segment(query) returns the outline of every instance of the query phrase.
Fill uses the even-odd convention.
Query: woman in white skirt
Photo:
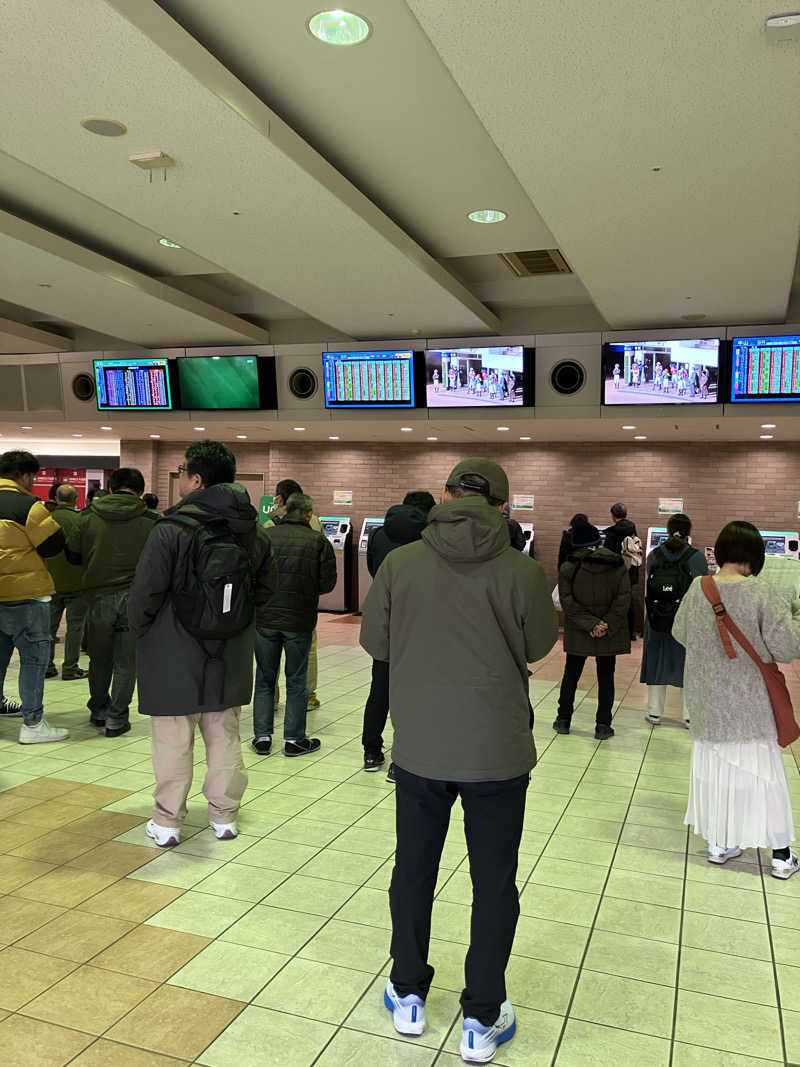
[[[693,740],[690,793],[685,822],[709,842],[709,861],[720,865],[741,855],[743,848],[772,848],[772,875],[786,880],[800,868],[800,863],[791,848],[795,833],[790,799],[771,704],[761,673],[748,654],[734,642],[737,658],[729,659],[722,643],[713,609],[704,594],[699,580],[695,580],[681,603],[673,625],[672,636],[686,648],[684,689]],[[720,571],[715,577],[721,599],[729,615],[765,662],[787,663],[800,656],[800,615],[794,619],[788,602],[766,583],[755,579],[764,566],[764,543],[757,529],[748,522],[731,522],[722,530],[714,548]]]

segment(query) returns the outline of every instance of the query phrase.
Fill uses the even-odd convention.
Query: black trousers
[[[389,709],[389,662],[373,659],[371,687],[369,695],[365,706],[362,739],[362,744],[365,752],[376,753],[383,751],[383,739],[382,734],[386,725]]]
[[[459,795],[464,812],[464,825],[473,889],[470,944],[465,963],[465,987],[460,1000],[465,1017],[474,1017],[487,1026],[494,1025],[506,996],[505,971],[513,944],[519,912],[518,892],[515,881],[529,775],[503,781],[456,783],[418,777],[396,766],[396,849],[395,864],[389,893],[393,930],[391,948],[393,960],[391,979],[400,997],[413,994],[426,998],[435,972],[428,962],[432,907],[441,855],[450,820],[451,808]]]
[[[616,656],[596,656],[598,687],[598,703],[596,715],[596,723],[610,725],[615,694],[614,679]],[[565,669],[561,685],[557,718],[570,720],[574,710],[575,693],[588,657],[567,653]]]

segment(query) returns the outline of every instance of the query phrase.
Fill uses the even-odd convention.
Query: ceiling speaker
[[[73,377],[71,385],[72,391],[75,397],[82,402],[88,402],[95,398],[95,382],[91,375],[84,373],[78,373]]]
[[[318,386],[318,382],[316,374],[307,368],[300,367],[293,370],[289,377],[288,382],[289,388],[292,395],[299,399],[304,400],[310,399],[316,393]]]
[[[586,378],[586,373],[583,366],[575,360],[565,360],[558,362],[551,370],[551,384],[556,393],[563,395],[573,395],[583,388]]]

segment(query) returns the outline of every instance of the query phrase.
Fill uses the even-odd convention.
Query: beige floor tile
[[[11,852],[16,854],[16,848],[27,843],[33,843],[47,832],[39,828],[35,828],[19,823],[14,823],[13,816],[0,823],[0,853]],[[38,858],[34,856],[30,858]]]
[[[107,1040],[98,1040],[71,1062],[74,1067],[186,1067],[189,1061],[162,1056],[158,1054]]]
[[[38,860],[58,865],[67,863],[86,852],[90,851],[97,844],[94,840],[67,833],[62,828],[43,833],[31,840],[29,834],[7,850],[11,855]]]
[[[95,811],[94,813],[69,824],[69,832],[79,834],[102,841],[107,841],[130,829],[141,824],[144,820],[138,817],[115,812]]]
[[[123,878],[79,905],[78,910],[100,915],[115,917],[138,923],[147,919],[182,895],[184,891],[174,887],[144,882],[128,878]]]
[[[164,981],[210,943],[209,938],[182,932],[144,925],[131,930],[115,944],[95,957],[91,962],[95,966],[155,981]]]
[[[313,1063],[335,1032],[332,1025],[258,1007],[252,1006],[246,1008],[210,1047],[198,1057],[198,1063],[211,1067],[306,1067]]]
[[[151,849],[138,845],[121,843],[111,840],[97,846],[69,861],[69,866],[99,873],[122,877],[143,866],[154,858]]]
[[[83,965],[22,1008],[22,1014],[45,1021],[75,1028],[99,1036],[158,987],[155,982]]]
[[[73,907],[102,890],[117,880],[116,876],[81,870],[69,867],[59,867],[15,890],[16,895],[26,899],[64,906]],[[37,862],[20,860],[20,864]]]
[[[109,1039],[131,1044],[170,1056],[194,1059],[202,1053],[236,1017],[245,1006],[240,1002],[173,986],[162,986],[135,1008],[121,1021],[107,1032]]]
[[[169,979],[169,983],[198,991],[242,1001],[250,1001],[282,967],[289,963],[290,957],[260,949],[238,944],[215,941],[197,955]]]
[[[134,924],[117,918],[93,915],[78,911],[67,911],[19,941],[16,946],[82,964],[133,929]]]
[[[0,1025],[0,1067],[60,1067],[70,1061],[93,1040],[91,1035],[17,1015],[9,1015]]]
[[[69,802],[71,794],[66,797],[48,801],[39,804],[24,811],[15,812],[14,821],[40,830],[51,830],[70,825],[93,813],[94,809]]]
[[[2,899],[2,907],[0,907],[0,943],[9,944],[39,928],[65,912],[64,908],[26,900],[11,895]]]
[[[2,978],[0,985],[0,1007],[9,1011],[15,1011],[64,977],[75,968],[75,963],[11,946],[0,951],[0,974]]]
[[[54,864],[35,860],[5,855],[0,855],[0,893],[11,893],[27,884],[31,883],[54,868]]]
[[[373,974],[303,959],[296,958],[289,961],[275,977],[271,979],[254,1002],[259,1006],[282,1011],[329,1023],[339,1024],[348,1016],[373,980]]]
[[[76,789],[75,783],[60,780],[56,778],[39,778],[7,791],[7,795],[17,795],[43,801],[73,793]],[[86,801],[77,801],[81,804]]]
[[[40,798],[34,798],[17,793],[12,790],[0,793],[0,818],[5,820],[13,817],[14,813],[27,810],[36,804],[40,803]]]

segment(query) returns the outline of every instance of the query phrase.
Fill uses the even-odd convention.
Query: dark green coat
[[[627,620],[627,613],[631,598],[631,584],[622,557],[606,548],[574,550],[559,571],[559,596],[564,615],[564,650],[569,654],[588,656],[606,656],[630,653],[630,636]],[[599,621],[605,621],[609,627],[607,635],[600,638],[591,637],[591,631]]]
[[[68,535],[66,555],[69,562],[84,564],[83,592],[90,599],[102,593],[123,591],[130,588],[142,550],[159,518],[157,514],[148,510],[140,498],[129,492],[116,492],[94,500],[89,509],[80,514],[79,521]]]
[[[57,555],[45,560],[47,566],[55,585],[56,594],[66,594],[79,592],[82,587],[84,569],[82,565],[77,565],[69,562],[63,550]],[[74,508],[59,504],[50,512],[51,516],[61,527],[67,540],[80,521],[81,513]]]

